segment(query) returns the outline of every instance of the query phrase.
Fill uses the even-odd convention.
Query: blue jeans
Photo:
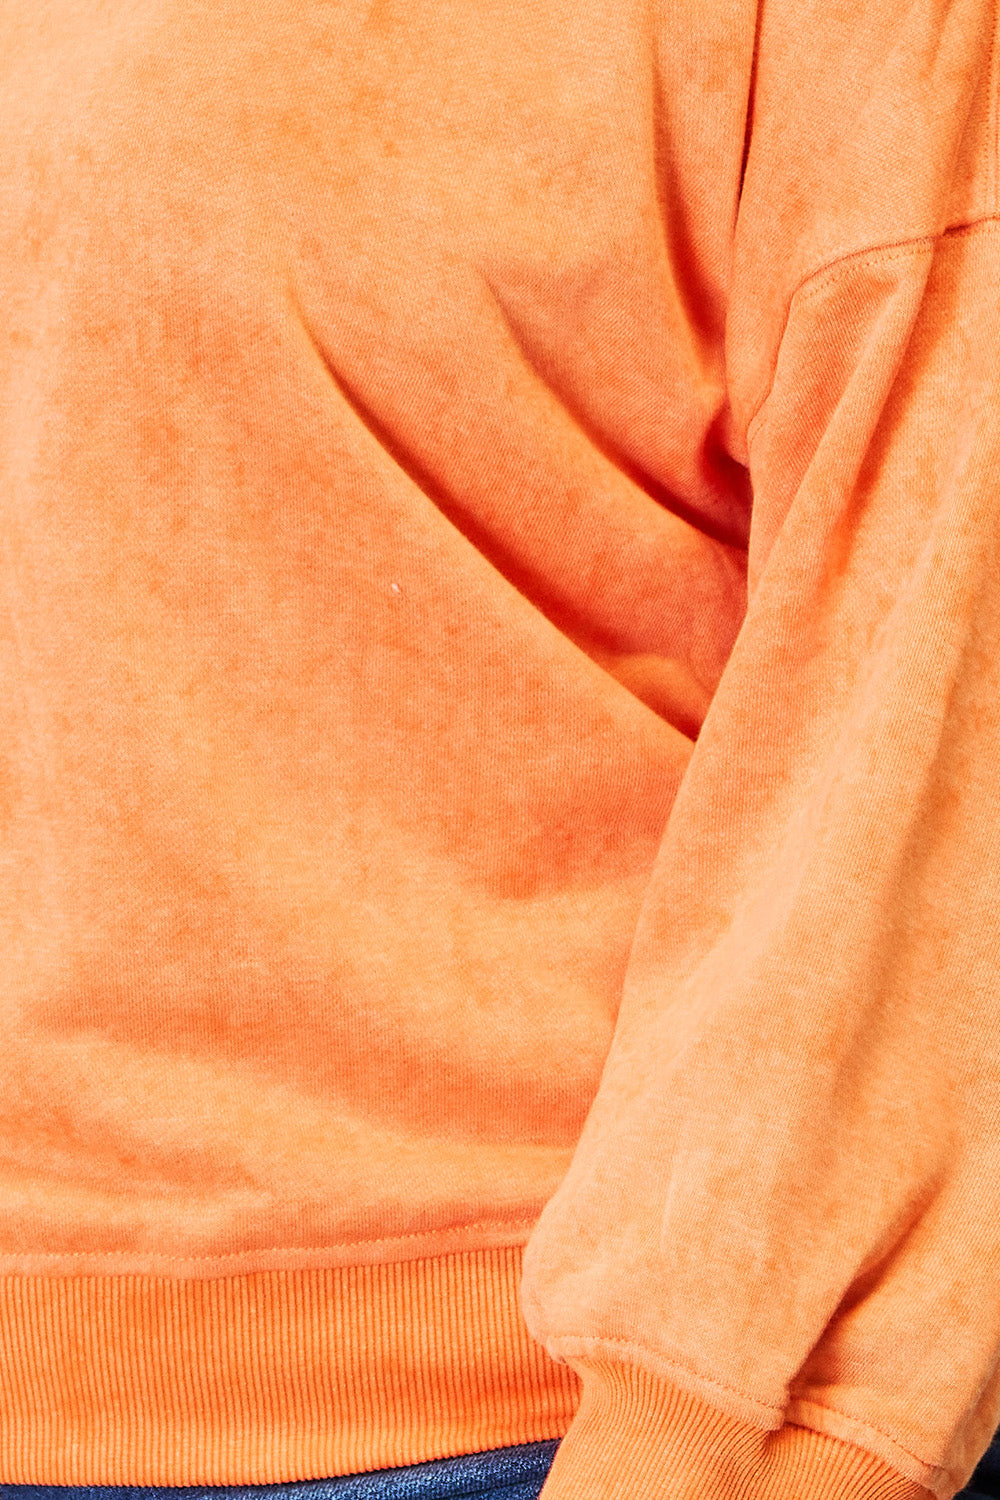
[[[210,1486],[67,1486],[0,1484],[0,1500],[456,1500],[484,1496],[496,1500],[537,1500],[560,1440],[550,1440],[341,1477],[258,1485]]]
[[[993,1500],[993,1497],[1000,1497],[1000,1429],[991,1441],[989,1448],[980,1461],[967,1487],[956,1496],[954,1500]]]
[[[49,1486],[0,1484],[0,1500],[460,1500],[476,1500],[480,1496],[500,1500],[537,1500],[559,1443],[557,1439],[342,1477],[267,1485],[163,1487],[119,1486]],[[954,1500],[1000,1500],[1000,1430],[965,1487]]]

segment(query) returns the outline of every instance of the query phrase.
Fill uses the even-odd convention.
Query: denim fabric
[[[71,1486],[0,1484],[0,1500],[456,1500],[460,1497],[488,1496],[493,1500],[537,1500],[560,1440],[550,1440],[341,1477],[274,1484],[223,1486]]]
[[[998,1430],[970,1480],[968,1486],[956,1496],[954,1500],[997,1500],[1000,1495],[1000,1430]]]

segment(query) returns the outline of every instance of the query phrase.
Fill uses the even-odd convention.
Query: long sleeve
[[[3,0],[0,25],[0,1485],[244,1486],[336,1477],[558,1439],[545,1500],[953,1500],[1000,1423],[1000,1082],[994,863],[1000,778],[999,0],[65,0]]]
[[[761,30],[757,112],[736,234],[728,347],[730,378],[753,491],[747,612],[670,813],[636,929],[611,1051],[571,1165],[528,1244],[522,1289],[533,1336],[583,1378],[583,1401],[543,1491],[543,1500],[644,1496],[686,1500],[824,1500],[829,1497],[952,1495],[966,1483],[1000,1419],[1000,1041],[997,859],[1000,854],[1000,227],[996,199],[995,16],[984,6],[897,6],[846,39],[852,19],[818,6]],[[795,76],[811,104],[801,133],[782,111]]]

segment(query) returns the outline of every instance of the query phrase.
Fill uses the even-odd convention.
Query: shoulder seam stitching
[[[897,256],[901,258],[921,247],[932,247],[940,241],[1000,223],[1000,211],[978,215],[970,221],[949,226],[937,233],[914,236],[898,241],[885,241],[867,245],[832,258],[802,276],[787,297],[782,328],[775,347],[776,357],[766,389],[746,424],[744,444],[748,449],[752,434],[772,393],[777,371],[777,356],[787,333],[793,302],[820,289],[820,280],[828,273],[837,272],[829,279],[834,282],[842,272],[846,273],[852,266],[865,264],[867,258],[870,263],[883,262]],[[1000,110],[997,110],[998,126],[1000,126]],[[1000,87],[996,97],[1000,101]]]

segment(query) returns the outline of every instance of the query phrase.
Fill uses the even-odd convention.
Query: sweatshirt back
[[[546,1500],[953,1500],[1000,1425],[1000,1057],[997,860],[1000,855],[1000,17],[994,0],[357,0],[4,0],[0,44],[0,1482],[54,1485],[244,1485],[334,1476],[558,1437]]]

